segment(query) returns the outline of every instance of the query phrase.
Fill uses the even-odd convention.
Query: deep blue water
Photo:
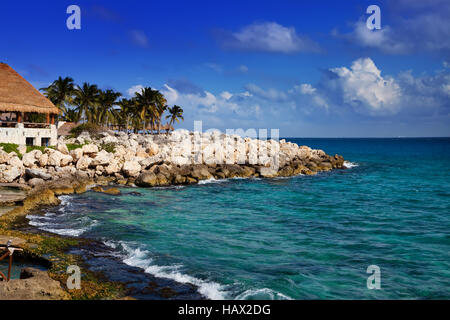
[[[139,267],[151,274],[197,285],[201,293],[211,298],[266,299],[421,299],[450,298],[450,139],[288,139],[296,143],[322,149],[330,154],[338,153],[357,166],[349,169],[292,178],[254,180],[235,179],[179,188],[142,189],[136,188],[123,189],[123,196],[113,196],[90,192],[81,195],[65,196],[60,207],[49,210],[44,217],[32,216],[31,223],[41,228],[58,233],[100,239],[113,248],[127,264]],[[381,290],[369,290],[366,286],[368,265],[380,267]]]

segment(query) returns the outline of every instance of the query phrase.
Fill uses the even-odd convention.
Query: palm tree
[[[64,78],[60,77],[52,83],[49,87],[45,88],[41,88],[40,90],[44,91],[44,95],[56,106],[64,113],[67,111],[66,104],[71,102],[72,96],[74,92],[74,86],[73,79],[69,77]]]
[[[80,118],[79,113],[74,109],[67,109],[63,116],[63,120],[69,122],[75,122],[75,123],[79,122]]]
[[[168,106],[167,105],[167,101],[163,95],[163,94],[156,90],[154,91],[155,107],[155,115],[157,126],[157,133],[160,134],[161,120],[163,113],[167,110]]]
[[[140,92],[136,92],[135,96],[135,100],[139,114],[139,117],[142,122],[143,126],[143,130],[146,130],[149,121],[153,125],[157,113],[156,106],[155,91],[149,87],[145,87]]]
[[[170,127],[176,122],[174,121],[179,122],[179,118],[180,119],[184,121],[183,113],[183,109],[179,106],[178,105],[174,105],[172,108],[168,108],[169,115],[166,116],[166,119],[170,119],[169,122],[169,127]]]
[[[119,107],[119,109],[113,109],[115,123],[119,126],[119,130],[123,127],[124,127],[128,133],[128,131],[130,127],[130,116],[132,116],[137,113],[136,112],[136,104],[134,100],[133,99],[129,99],[123,98],[117,104]]]
[[[84,117],[88,122],[92,122],[93,112],[98,102],[99,90],[97,85],[92,85],[88,83],[83,83],[82,87],[79,86],[78,85],[74,91],[74,97],[73,102],[76,106],[80,118]]]
[[[113,90],[109,89],[105,91],[99,89],[98,104],[95,109],[93,120],[95,123],[104,125],[103,124],[113,121],[113,106],[117,104],[117,99],[122,96],[122,94]]]

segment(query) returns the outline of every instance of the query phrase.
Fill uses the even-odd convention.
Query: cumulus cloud
[[[333,68],[329,70],[336,75],[335,81],[338,86],[344,102],[354,108],[358,112],[374,114],[396,113],[401,95],[400,88],[396,81],[391,77],[382,77],[381,72],[370,58],[355,60],[349,70],[347,67]]]
[[[126,91],[129,97],[130,97],[134,96],[136,92],[141,92],[144,87],[143,85],[137,84],[139,85],[135,85],[131,87]]]
[[[284,123],[289,123],[293,133],[301,121],[303,129],[307,125],[336,125],[344,121],[348,124],[352,121],[368,121],[373,124],[382,122],[421,124],[427,119],[435,119],[440,125],[450,118],[450,69],[442,69],[433,74],[416,76],[410,71],[405,71],[393,76],[383,73],[381,66],[376,64],[371,58],[360,58],[345,66],[337,66],[324,71],[321,79],[315,83],[303,83],[283,89],[267,87],[250,82],[240,90],[225,90],[214,93],[194,85],[196,90],[183,90],[186,85],[176,87],[166,84],[161,90],[170,105],[178,104],[185,110],[186,124],[193,123],[193,120],[203,120],[206,125],[220,129],[229,128],[259,127],[271,128],[282,127]],[[142,86],[137,85],[130,88],[129,93],[136,91]]]
[[[249,51],[269,52],[276,53],[282,53],[286,54],[300,52],[317,52],[320,50],[319,45],[306,36],[300,35],[297,33],[294,27],[286,27],[274,22],[264,22],[262,23],[256,23],[243,27],[239,32],[226,33],[222,34],[221,43],[228,48]]]
[[[169,105],[177,104],[197,112],[204,113],[216,113],[219,111],[223,112],[234,111],[238,111],[239,108],[237,104],[231,101],[232,94],[225,91],[221,95],[217,96],[210,92],[204,91],[201,93],[182,93],[171,87],[166,84],[162,92],[165,96]]]

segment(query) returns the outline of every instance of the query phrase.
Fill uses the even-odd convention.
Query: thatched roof
[[[0,112],[32,112],[48,114],[59,114],[59,109],[55,107],[53,103],[44,96],[28,82],[10,67],[6,64],[0,62]]]
[[[160,125],[160,130],[167,130],[165,131],[169,130],[173,131],[174,130],[173,126],[169,125],[170,124]],[[150,130],[156,131],[158,128],[158,126],[156,125],[150,125],[145,129]]]
[[[57,131],[59,137],[60,136],[66,136],[70,135],[70,131],[77,126],[78,126],[78,124],[73,122],[66,122],[60,126]]]

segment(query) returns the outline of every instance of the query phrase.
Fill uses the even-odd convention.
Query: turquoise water
[[[62,197],[63,203],[59,208],[49,209],[45,216],[31,216],[31,224],[48,231],[63,234],[101,239],[120,255],[125,262],[157,276],[196,284],[200,293],[210,298],[255,299],[450,299],[450,139],[288,139],[296,143],[322,149],[330,154],[339,153],[355,165],[349,169],[292,178],[255,180],[233,179],[186,187],[153,189],[127,188],[120,197],[90,192],[80,195]],[[377,265],[381,271],[381,290],[369,290],[366,286],[368,265]]]

